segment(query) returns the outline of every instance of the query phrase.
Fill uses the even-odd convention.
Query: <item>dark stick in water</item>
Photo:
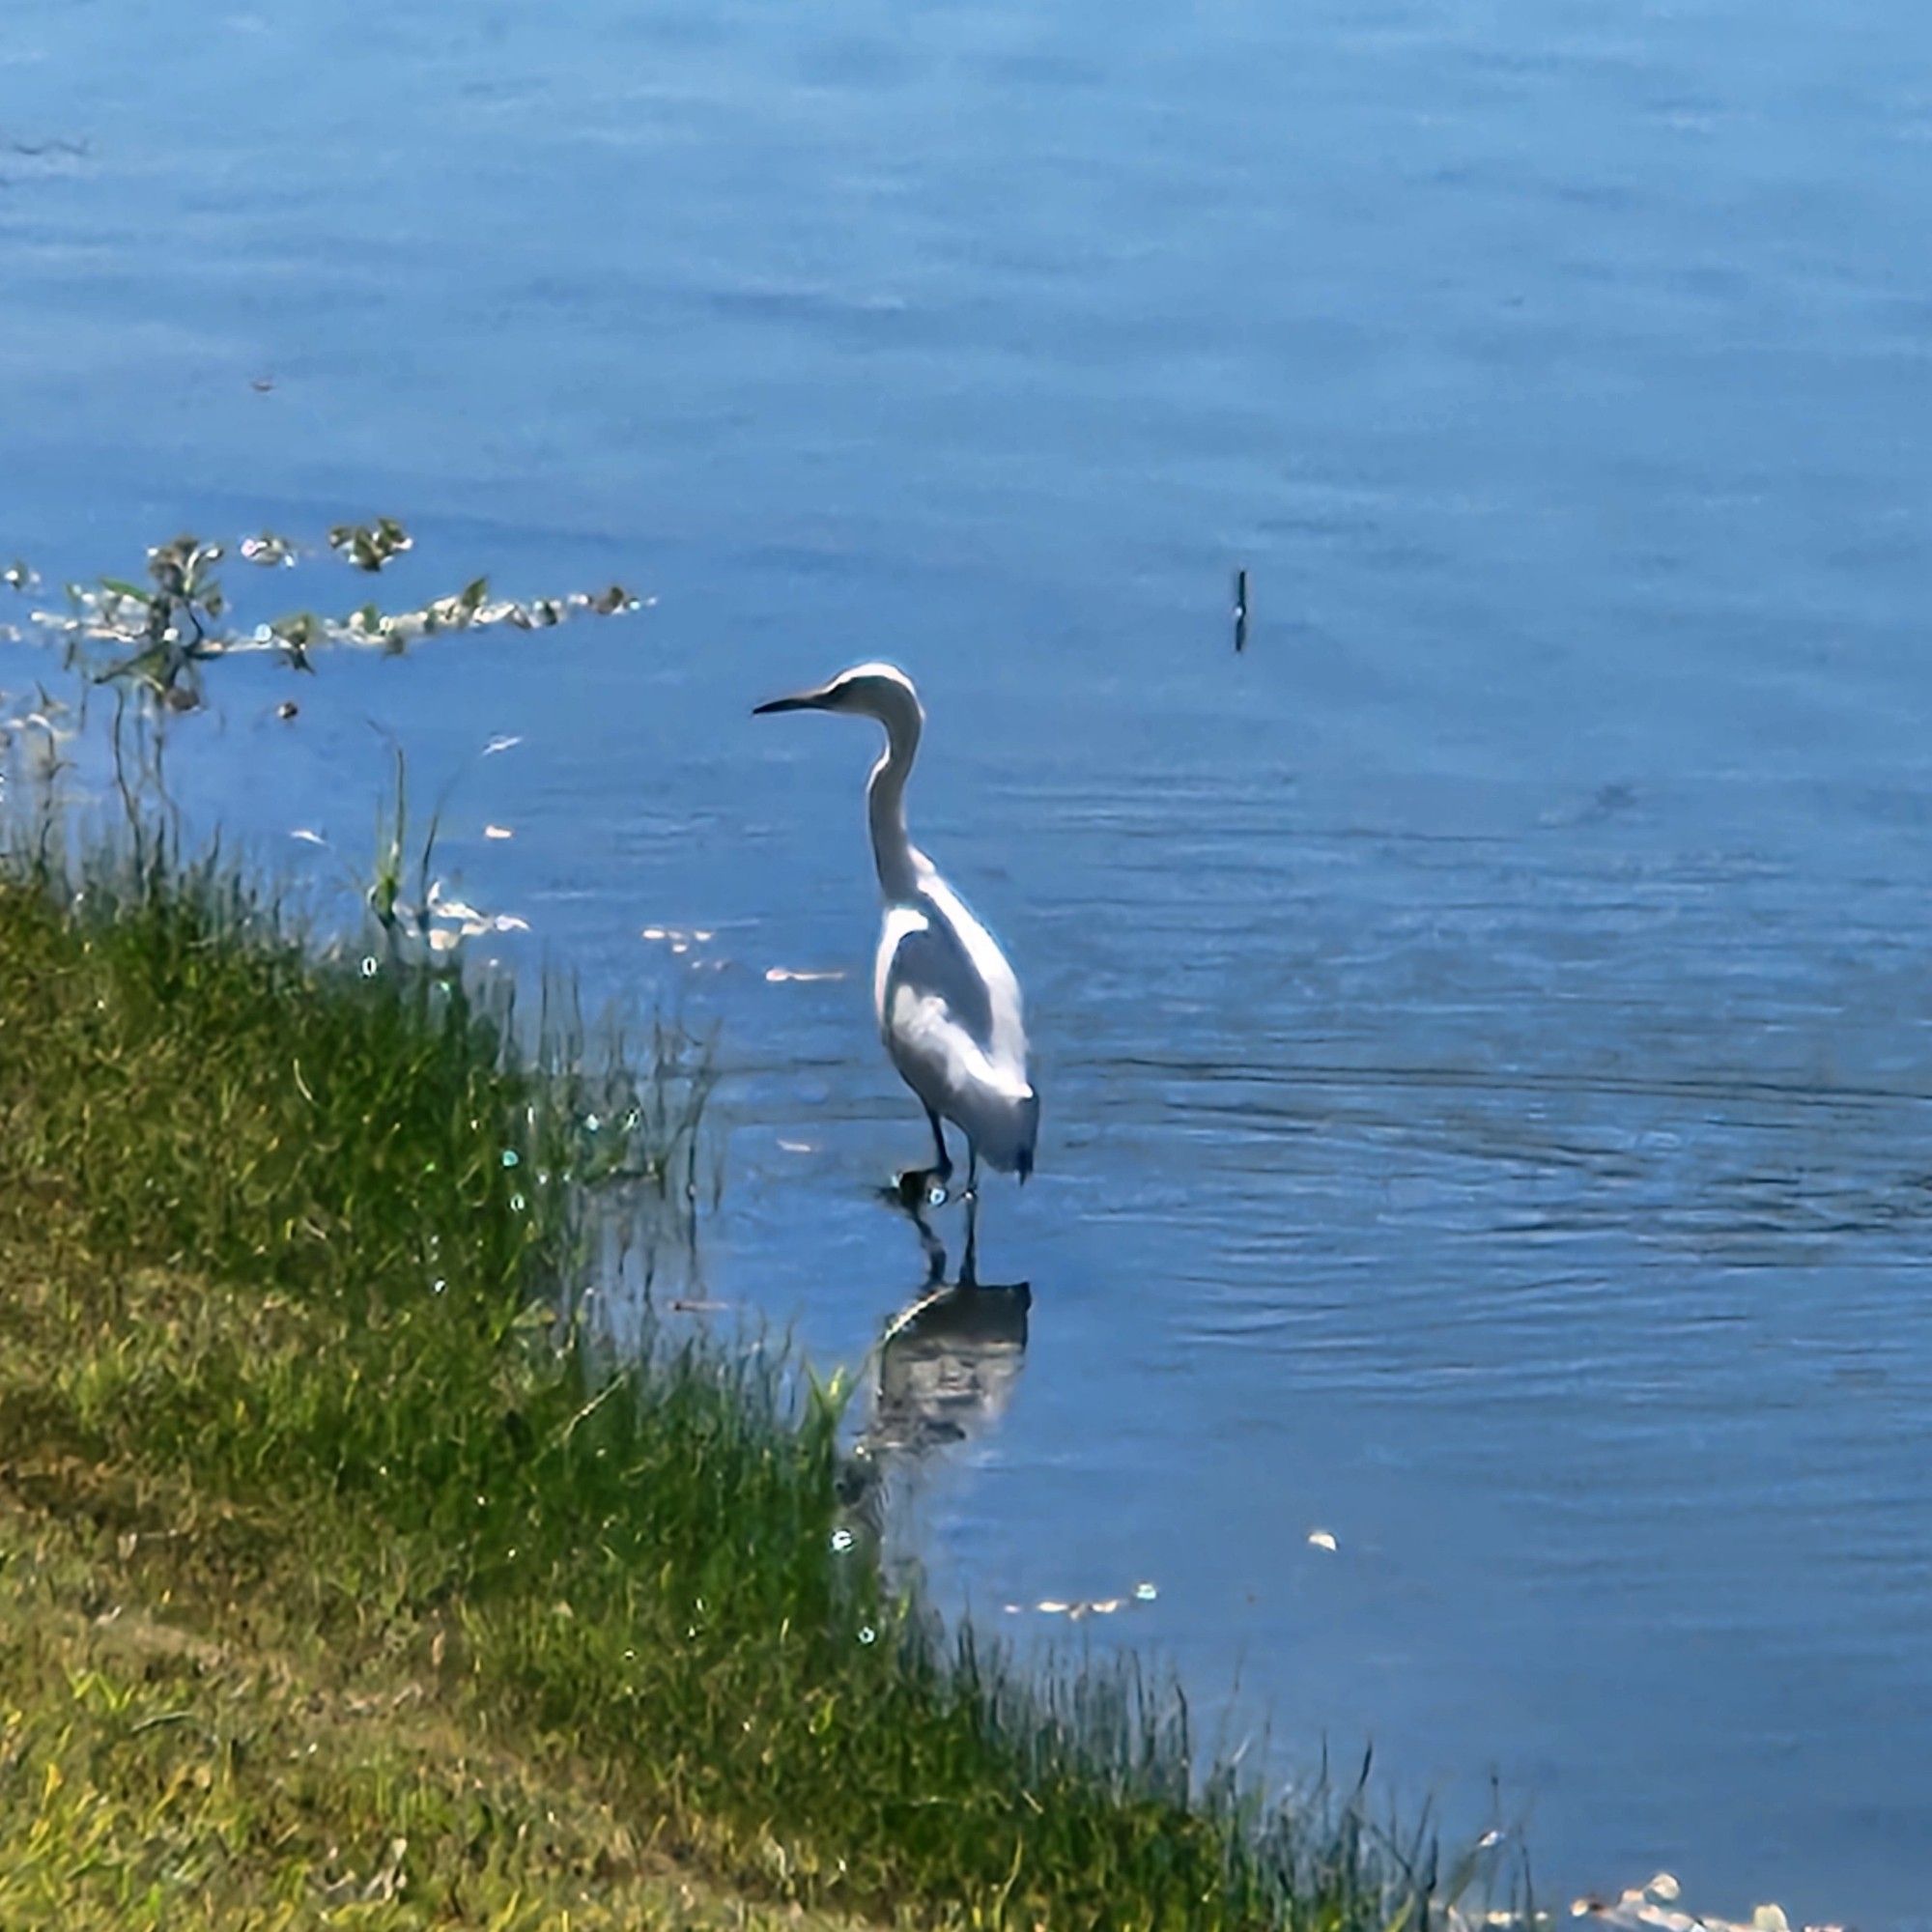
[[[1247,638],[1249,605],[1248,588],[1248,571],[1240,567],[1236,573],[1234,609],[1235,634],[1235,649],[1237,654],[1244,650]]]

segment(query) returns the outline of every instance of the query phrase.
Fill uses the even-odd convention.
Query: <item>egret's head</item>
[[[846,668],[821,687],[756,705],[753,715],[810,709],[848,713],[876,719],[895,734],[909,729],[915,733],[923,716],[912,680],[896,667],[882,663],[868,663]]]

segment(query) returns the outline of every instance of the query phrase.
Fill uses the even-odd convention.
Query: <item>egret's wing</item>
[[[923,1005],[930,1003],[943,1010],[947,1022],[957,1029],[985,1054],[991,1051],[994,1024],[993,1005],[989,989],[974,968],[971,956],[951,925],[918,907],[898,906],[887,912],[880,952],[880,1011],[890,1011],[897,995],[907,993]]]
[[[932,930],[945,933],[944,943],[964,964],[953,969],[971,979],[978,990],[984,1030],[974,1037],[990,1058],[1013,1071],[1024,1084],[1027,1048],[1022,999],[1017,979],[994,937],[936,871],[923,881],[923,895],[929,907]]]
[[[931,1105],[951,1104],[975,1088],[1019,1094],[1026,1091],[1023,1062],[1011,1059],[998,988],[989,986],[961,932],[932,907],[901,905],[889,909],[882,935],[875,990],[882,1030],[903,1074]]]

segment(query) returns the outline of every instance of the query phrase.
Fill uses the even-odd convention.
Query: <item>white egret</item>
[[[874,662],[846,669],[819,688],[758,705],[753,715],[810,709],[874,718],[886,728],[886,749],[868,777],[867,810],[885,911],[873,976],[875,1008],[883,1041],[894,1065],[925,1108],[938,1156],[929,1176],[943,1186],[953,1171],[941,1121],[952,1122],[967,1138],[969,1214],[976,1204],[979,1160],[1025,1179],[1034,1165],[1039,1099],[1029,1080],[1021,995],[1016,977],[994,938],[908,837],[903,801],[924,717],[911,678],[893,666]],[[928,1176],[912,1172],[900,1183],[909,1206],[923,1203]]]

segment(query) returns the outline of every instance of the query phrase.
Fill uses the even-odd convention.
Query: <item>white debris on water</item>
[[[1625,1932],[1794,1932],[1784,1910],[1775,1903],[1757,1904],[1748,1918],[1733,1920],[1711,1913],[1691,1913],[1678,1907],[1683,1889],[1676,1875],[1661,1870],[1642,1886],[1626,1889],[1614,1901],[1588,1895],[1572,1900],[1570,1916]],[[1842,1925],[1805,1925],[1802,1932],[1844,1932]]]
[[[1130,1593],[1099,1598],[1043,1598],[1031,1604],[1009,1602],[1002,1605],[1003,1613],[1009,1615],[1032,1613],[1052,1616],[1065,1616],[1076,1623],[1090,1616],[1107,1616],[1116,1614],[1132,1604],[1152,1602],[1158,1594],[1152,1584],[1144,1582],[1134,1586]]]

